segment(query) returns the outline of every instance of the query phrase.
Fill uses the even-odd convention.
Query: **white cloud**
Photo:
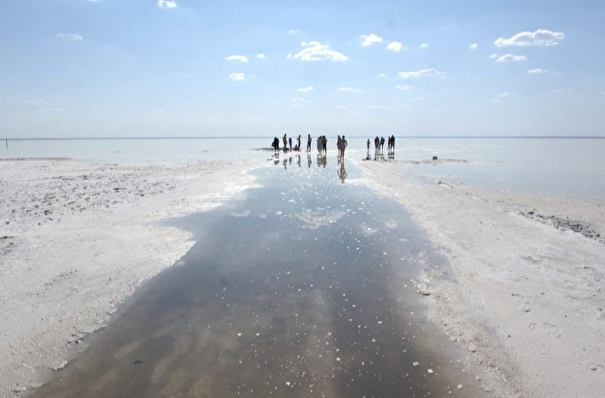
[[[440,75],[440,72],[435,69],[422,69],[424,70],[406,72],[402,72],[398,73],[398,76],[403,79],[419,77],[435,75]]]
[[[298,30],[293,29],[289,30],[288,34],[293,35],[301,34],[300,33],[300,31]]]
[[[367,106],[363,106],[364,109],[374,109],[378,110],[383,109],[390,109],[390,107],[381,105],[369,105]]]
[[[426,43],[424,43],[420,45],[419,48],[424,49],[428,48],[430,46]]]
[[[507,39],[501,37],[495,41],[495,45],[499,47],[510,46],[547,46],[558,45],[565,37],[564,33],[560,32],[553,32],[548,30],[540,29],[533,32],[529,32],[527,31],[519,33]]]
[[[497,59],[499,56],[497,54],[493,54],[488,58],[493,59]]]
[[[386,49],[394,52],[398,52],[402,50],[403,48],[403,44],[400,42],[393,41],[387,45]]]
[[[396,88],[402,91],[408,91],[414,88],[410,85],[397,85]]]
[[[471,50],[475,50],[479,47],[477,43],[471,43],[473,44],[469,45],[469,47]]]
[[[264,53],[259,53],[258,55],[257,53],[257,58],[260,59],[264,59],[266,58],[266,54]]]
[[[229,79],[230,79],[233,81],[243,81],[245,78],[245,74],[243,73],[232,73],[229,75]]]
[[[333,107],[335,108],[334,109],[344,110],[348,109],[348,108],[344,106],[337,105]]]
[[[242,55],[231,55],[225,58],[230,61],[238,61],[244,63],[250,62],[249,61],[247,57]]]
[[[548,71],[543,69],[538,68],[536,69],[531,69],[526,72],[529,74],[543,74],[548,73]]]
[[[337,91],[348,92],[352,92],[357,93],[363,91],[359,89],[355,89],[350,87],[341,87],[337,89]]]
[[[157,6],[160,8],[170,8],[170,9],[178,7],[176,1],[168,0],[158,0],[157,2]]]
[[[333,61],[342,62],[348,60],[348,57],[341,53],[337,51],[330,49],[329,45],[324,45],[316,41],[309,42],[302,42],[301,46],[305,48],[293,56],[289,53],[288,58],[299,59],[303,61],[314,61],[329,60]]]
[[[304,103],[307,101],[303,98],[295,98],[291,101],[293,102],[298,103]]]
[[[506,54],[501,56],[496,59],[497,62],[521,62],[527,60],[527,57],[523,55]]]
[[[59,33],[58,32],[57,37],[64,39],[72,40],[77,41],[83,40],[83,37],[79,34],[69,34]]]
[[[378,76],[380,78],[386,77],[388,75],[385,73],[379,73]]]
[[[361,45],[365,47],[373,45],[373,44],[382,42],[383,40],[382,38],[374,34],[369,34],[371,35],[362,35],[359,37],[363,40]]]
[[[298,92],[304,93],[308,93],[314,90],[314,87],[312,86],[307,86],[309,87],[301,88],[297,89]]]
[[[506,98],[504,97],[509,97],[515,94],[512,93],[510,92],[504,92],[499,95],[499,97]]]
[[[40,104],[44,102],[44,100],[40,99],[34,99],[30,100],[18,100],[12,101],[13,104],[30,105],[35,105]]]

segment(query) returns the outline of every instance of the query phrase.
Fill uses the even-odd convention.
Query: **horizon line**
[[[275,138],[270,136],[168,136],[110,136],[106,137],[100,136],[98,137],[23,137],[19,138],[13,137],[4,137],[0,139],[6,141],[34,141],[87,140],[166,140],[209,139],[270,139]],[[565,135],[469,135],[433,135],[429,136],[417,135],[401,135],[394,138],[435,139],[605,139],[605,135],[583,135],[579,136]],[[368,136],[362,135],[350,135],[349,138],[368,138]]]

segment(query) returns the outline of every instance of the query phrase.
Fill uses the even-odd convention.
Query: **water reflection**
[[[327,164],[327,155],[319,153],[317,155],[317,163],[318,167],[323,167],[325,168]]]
[[[363,396],[457,396],[457,385],[464,385],[463,396],[474,396],[465,376],[453,369],[448,358],[440,358],[446,343],[433,337],[417,314],[421,305],[412,281],[427,262],[436,266],[440,261],[413,225],[406,210],[360,186],[340,184],[331,174],[317,168],[300,169],[304,174],[270,167],[255,171],[263,188],[248,191],[248,199],[227,208],[181,220],[181,224],[194,232],[197,242],[180,263],[149,283],[129,310],[100,334],[86,352],[57,375],[57,379],[34,393],[33,397],[230,397],[239,395],[256,397]],[[337,172],[342,176],[346,162],[341,161]],[[305,175],[311,183],[300,183]]]
[[[345,161],[339,157],[338,159],[339,167],[337,173],[340,178],[342,183],[344,183],[347,176],[347,174],[345,168]]]

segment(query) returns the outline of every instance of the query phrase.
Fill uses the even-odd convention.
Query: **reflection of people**
[[[323,166],[325,168],[327,164],[327,156],[320,154],[318,154],[317,157],[317,163],[318,167],[319,167]]]
[[[311,153],[307,154],[307,159],[308,167],[310,168],[312,163],[311,154],[309,154]]]
[[[340,161],[340,167],[337,173],[340,178],[342,183],[344,183],[347,176],[347,174],[345,168],[345,164],[344,159]]]

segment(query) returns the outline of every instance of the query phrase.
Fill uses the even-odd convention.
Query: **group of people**
[[[374,139],[374,141],[375,151],[379,151],[382,152],[384,147],[385,139],[384,137],[380,137],[380,139],[377,135]],[[388,151],[394,151],[395,147],[395,136],[393,135],[389,137],[387,137],[387,147]],[[368,139],[367,142],[367,148],[369,152],[370,146],[370,139]]]
[[[282,148],[284,152],[291,151],[301,151],[301,137],[299,134],[296,141],[296,145],[293,146],[292,137],[288,138],[285,133],[282,138],[283,146]],[[317,148],[318,154],[327,154],[327,136],[322,135],[317,138]],[[348,142],[343,134],[342,138],[339,134],[337,141],[337,148],[339,152],[339,156],[344,158],[345,150],[348,144]],[[280,150],[280,140],[276,137],[274,137],[272,144],[273,149],[277,152]],[[309,133],[307,140],[307,152],[311,152],[312,142],[311,136]]]

